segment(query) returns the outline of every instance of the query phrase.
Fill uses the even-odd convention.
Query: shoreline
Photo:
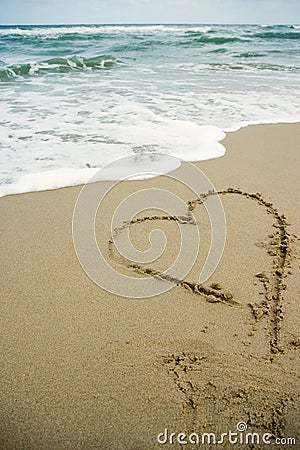
[[[43,176],[43,174],[55,176],[56,173],[61,179],[63,175],[61,171],[65,171],[65,174],[74,178],[78,172],[85,173],[87,174],[82,176],[86,181],[82,181],[56,187],[49,187],[33,190],[29,189],[21,192],[10,192],[1,194],[1,187],[4,193],[5,192],[5,188],[10,186],[6,184],[0,186],[0,198],[7,196],[24,194],[38,192],[44,192],[72,187],[84,186],[93,176],[93,173],[96,173],[101,170],[106,169],[107,165],[101,168],[94,167],[78,168],[79,169],[63,168],[55,169],[48,171],[44,171],[31,174],[26,174],[13,184],[11,186],[17,186],[24,176],[27,177],[32,177],[31,185],[37,183],[37,180]],[[225,134],[224,138],[214,143],[214,145],[221,144],[225,150],[224,154],[210,158],[206,158],[202,160],[188,160],[188,161],[196,164],[205,161],[215,160],[226,156],[227,149],[223,142],[232,134],[249,127],[253,128],[264,126],[270,126],[295,125],[300,123],[300,118],[295,119],[285,120],[278,120],[262,122],[248,121],[242,122],[238,126],[223,129],[217,127],[221,132]],[[154,178],[170,174],[175,169],[169,168],[171,169],[152,177]],[[112,180],[116,182],[123,181],[116,178],[105,178],[100,181],[110,181]],[[186,161],[182,160],[182,164]],[[88,175],[92,170],[93,172]]]
[[[0,331],[1,336],[0,447],[6,450],[18,448],[59,450],[67,447],[77,449],[158,449],[157,436],[166,429],[176,433],[222,433],[235,429],[239,422],[245,422],[249,431],[299,439],[299,412],[300,400],[299,377],[299,299],[300,211],[295,205],[300,193],[300,123],[249,126],[228,134],[223,142],[227,150],[224,157],[192,163],[207,175],[220,194],[227,222],[227,239],[222,259],[210,279],[200,288],[197,280],[210,246],[210,223],[194,193],[185,186],[177,184],[166,175],[141,181],[122,182],[102,202],[95,221],[97,243],[113,267],[125,275],[143,277],[141,273],[110,256],[111,217],[122,199],[142,189],[155,188],[169,190],[182,199],[185,205],[194,205],[193,213],[201,232],[201,253],[188,274],[171,290],[151,298],[126,298],[111,294],[97,286],[83,271],[75,254],[72,237],[72,215],[81,186],[5,196],[1,198],[0,242],[3,262]],[[140,223],[127,222],[133,244],[141,251],[149,250],[149,234],[156,228],[163,230],[168,240],[162,259],[146,264],[145,269],[161,272],[172,263],[178,252],[180,237],[174,220],[143,220],[158,212],[142,212]],[[221,296],[226,292],[235,303],[231,305]],[[179,444],[166,447],[181,448]]]
[[[298,118],[292,119],[293,118],[287,119],[274,119],[274,122],[270,119],[265,121],[257,122],[259,121],[248,121],[242,122],[237,125],[232,127],[226,128],[225,127],[223,131],[227,134],[226,135],[229,133],[234,133],[239,131],[244,128],[250,127],[274,125],[278,125],[295,124],[300,123],[300,118],[296,117]]]

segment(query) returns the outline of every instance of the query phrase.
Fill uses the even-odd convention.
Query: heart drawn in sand
[[[285,284],[283,280],[287,272],[290,262],[292,251],[291,247],[293,240],[288,230],[289,223],[284,215],[280,215],[278,211],[271,202],[266,201],[260,193],[248,193],[236,188],[230,187],[226,189],[217,191],[209,191],[195,199],[188,202],[186,216],[170,216],[166,215],[158,216],[147,216],[125,222],[122,227],[114,230],[114,237],[130,227],[149,221],[173,221],[183,223],[187,226],[195,226],[196,224],[190,215],[198,206],[203,205],[208,198],[215,195],[224,196],[230,195],[241,196],[247,200],[255,202],[263,208],[269,214],[273,217],[274,221],[273,226],[276,231],[269,235],[270,240],[270,244],[267,248],[267,252],[273,259],[273,266],[270,276],[263,272],[256,274],[257,279],[263,284],[265,292],[264,298],[258,303],[248,303],[256,320],[259,320],[262,316],[267,315],[270,321],[270,351],[272,355],[282,351],[280,344],[280,336],[281,322],[283,318],[283,292],[285,288]],[[176,278],[158,271],[150,267],[134,263],[118,254],[114,250],[114,240],[112,236],[108,243],[109,256],[125,267],[147,276],[154,277],[185,289],[193,294],[202,296],[206,301],[213,303],[220,302],[230,306],[238,306],[240,305],[231,292],[223,290],[218,283],[213,283],[208,287],[201,283]]]
[[[196,194],[194,198],[186,203],[168,190],[157,189],[154,197],[151,189],[142,189],[129,196],[129,202],[122,201],[114,213],[111,225],[111,235],[108,241],[108,252],[105,258],[97,244],[95,233],[95,218],[100,203],[117,182],[93,183],[104,179],[102,169],[84,186],[78,197],[73,216],[73,242],[79,262],[89,277],[98,285],[111,293],[125,297],[140,298],[148,298],[166,292],[172,288],[179,287],[212,303],[221,303],[233,307],[242,307],[230,291],[223,289],[217,282],[207,286],[206,282],[214,272],[222,256],[226,238],[226,218],[220,198],[224,196],[238,196],[249,202],[254,202],[273,218],[275,231],[269,235],[270,242],[266,249],[272,260],[272,269],[269,275],[263,272],[257,273],[256,277],[263,285],[265,294],[261,301],[249,304],[255,319],[268,316],[270,324],[270,354],[281,353],[280,338],[281,323],[283,316],[283,292],[285,288],[284,279],[287,275],[292,253],[291,247],[293,240],[288,230],[289,225],[284,215],[280,215],[277,209],[259,193],[245,192],[238,188],[229,187],[217,191],[203,172],[193,164],[181,161],[173,156],[157,155],[143,155],[147,163],[147,173],[151,171],[151,164],[155,164],[157,176],[157,167],[167,162],[173,167],[180,167],[180,171],[167,176],[179,182]],[[129,229],[150,221],[154,223],[164,221],[175,222],[180,230],[181,236],[181,245],[179,255],[172,267],[161,272],[151,265],[164,251],[163,241],[156,232],[159,252],[153,257],[153,248],[148,252],[136,252],[129,238]],[[198,225],[192,212],[203,205],[211,221],[211,244],[208,255],[198,280],[189,280],[187,277],[197,257],[199,245]],[[126,157],[104,168],[104,175],[112,179],[116,170],[117,179],[139,177],[146,172],[144,168],[136,167],[137,162],[135,157]],[[123,275],[110,265],[111,260],[128,271],[135,272],[143,277]],[[125,235],[129,254],[120,250],[119,237]],[[141,212],[154,209],[165,212],[161,215],[148,215],[140,216]],[[143,194],[138,205],[139,193]],[[118,220],[115,219],[121,209]]]

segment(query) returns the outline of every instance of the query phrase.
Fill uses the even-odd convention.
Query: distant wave
[[[238,54],[233,55],[233,57],[238,58],[251,58],[264,57],[265,55],[265,53],[261,53],[253,51],[249,51],[249,52],[238,53]]]
[[[223,47],[218,47],[214,49],[209,51],[209,53],[213,53],[220,54],[226,53],[228,50],[227,48]]]
[[[212,33],[217,32],[210,27],[200,27],[202,28],[193,29],[185,31],[184,35],[185,34],[187,36],[195,37],[203,35],[203,33]]]
[[[282,72],[299,71],[300,67],[298,66],[290,66],[277,64],[259,63],[250,63],[244,64],[246,63],[236,64],[222,64],[214,63],[216,64],[211,64],[212,69],[233,70],[241,70],[256,71],[258,70],[263,71]]]
[[[168,41],[156,40],[151,39],[153,40],[144,40],[140,42],[132,42],[116,44],[111,47],[110,46],[110,51],[113,52],[142,52],[146,50],[151,50],[149,49],[161,46],[172,45],[172,42]]]
[[[281,40],[283,39],[300,40],[300,32],[295,29],[291,29],[290,31],[269,31],[258,33],[252,34],[251,36],[252,38],[256,38],[270,40]]]
[[[245,38],[226,36],[210,36],[206,34],[185,42],[181,41],[182,44],[194,45],[199,43],[202,44],[213,44],[218,45],[234,43],[241,43],[250,41],[248,40],[250,39]]]
[[[192,69],[190,65],[180,66],[181,70],[185,70],[190,71],[194,70],[199,71],[223,71],[245,71],[256,72],[260,71],[283,72],[295,72],[300,70],[300,66],[290,66],[277,64],[273,64],[253,62],[254,63],[237,62],[236,64],[228,63],[204,63],[196,65]],[[238,54],[237,57],[241,57]]]
[[[121,63],[121,61],[110,55],[102,55],[88,58],[87,57],[75,56],[67,58],[59,57],[52,58],[41,62],[30,62],[18,65],[1,66],[0,71],[0,81],[10,81],[20,77],[32,76],[33,75],[51,73],[68,73],[72,71],[97,70],[109,69],[116,65]]]
[[[244,43],[249,41],[243,38],[233,37],[223,37],[219,36],[214,37],[207,34],[201,33],[197,33],[198,38],[193,35],[189,35],[185,36],[186,40],[168,38],[170,39],[152,39],[144,40],[136,42],[134,41],[113,45],[110,49],[111,52],[126,52],[131,51],[138,52],[142,52],[145,50],[150,50],[161,46],[162,47],[171,46],[181,48],[194,47],[196,48],[208,44],[215,45],[215,46],[234,43]],[[220,48],[218,48],[213,51],[220,53],[225,52]]]
[[[65,34],[75,34],[82,35],[87,34],[91,35],[104,34],[127,33],[137,34],[152,33],[150,34],[161,33],[179,32],[184,34],[187,30],[192,33],[203,33],[211,30],[212,26],[168,25],[83,25],[73,26],[75,25],[65,26],[59,25],[57,26],[26,26],[22,27],[14,26],[0,26],[0,35],[4,36],[7,35],[14,36],[12,35],[29,36],[61,36]]]

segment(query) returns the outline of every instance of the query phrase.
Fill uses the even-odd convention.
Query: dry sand
[[[223,257],[215,273],[202,287],[196,283],[204,260],[201,255],[190,273],[168,292],[149,299],[131,299],[114,296],[95,285],[83,271],[76,257],[72,240],[72,215],[80,187],[0,198],[0,234],[2,267],[1,288],[1,334],[0,449],[116,449],[145,450],[164,447],[157,443],[157,436],[167,428],[169,433],[213,432],[218,434],[235,431],[238,422],[245,421],[249,432],[271,433],[279,437],[295,437],[298,441],[292,448],[299,448],[299,344],[299,242],[300,210],[298,204],[300,189],[300,124],[249,126],[227,136],[224,142],[227,152],[224,158],[196,163],[212,181],[219,192],[226,214],[228,235]],[[113,258],[109,247],[111,214],[122,198],[144,187],[171,189],[187,202],[196,198],[185,187],[172,183],[167,176],[150,180],[121,183],[103,204],[95,222],[98,241],[115,267],[132,276],[136,270]],[[146,268],[160,273],[170,262],[179,248],[175,220],[158,222],[169,239],[163,260]],[[143,250],[147,248],[148,233],[159,225],[157,220],[143,220],[129,226],[133,242]],[[201,202],[194,201],[190,207],[201,225],[202,251],[209,247],[209,224]],[[224,443],[220,448],[271,448],[264,444],[243,446]],[[182,448],[179,444],[166,444],[167,448]],[[222,290],[210,288],[212,283],[220,284]],[[140,217],[151,216],[146,210]],[[186,444],[184,448],[198,448]],[[203,444],[200,448],[214,448]]]

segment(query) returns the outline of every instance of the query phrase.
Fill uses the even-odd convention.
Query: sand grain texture
[[[157,434],[167,428],[172,432],[224,432],[235,429],[238,422],[245,421],[250,431],[297,438],[299,448],[299,249],[300,211],[297,206],[300,190],[300,124],[251,126],[228,135],[225,141],[227,152],[224,158],[196,163],[213,182],[221,197],[226,215],[228,234],[224,255],[216,271],[209,281],[200,286],[196,279],[204,260],[201,256],[185,280],[170,280],[176,286],[168,292],[152,299],[127,299],[114,296],[102,290],[88,278],[77,261],[72,242],[72,213],[80,187],[0,198],[0,233],[2,266],[1,289],[1,334],[0,449],[153,449],[163,447],[156,443]],[[124,273],[149,276],[160,274],[176,253],[176,220],[161,219],[161,215],[150,221],[151,212],[142,214],[139,221],[128,225],[133,239],[142,247],[150,231],[158,225],[171,237],[164,259],[156,264],[130,268],[125,260],[114,258],[109,225],[111,214],[121,198],[142,187],[170,188],[168,176],[153,180],[122,183],[103,204],[96,221],[97,238],[113,264]],[[197,199],[181,186],[173,189],[182,197],[200,225],[204,249],[209,248],[209,223],[203,216],[203,198]],[[174,444],[168,448],[182,448]]]

